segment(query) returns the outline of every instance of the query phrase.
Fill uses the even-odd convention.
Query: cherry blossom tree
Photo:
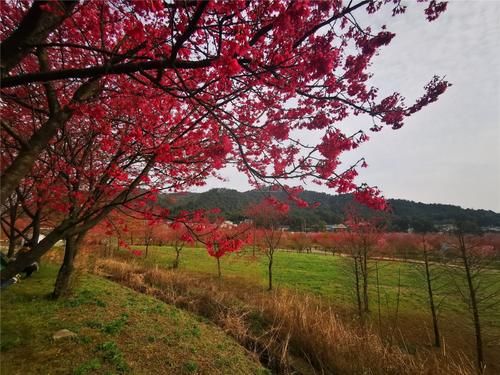
[[[217,267],[217,274],[219,279],[222,279],[221,258],[227,254],[239,251],[248,240],[246,233],[249,229],[248,227],[236,228],[224,228],[219,225],[209,225],[204,227],[203,230],[198,232],[196,236],[199,241],[205,244],[208,254],[212,257],[216,259]]]
[[[399,92],[383,97],[369,83],[372,58],[396,36],[385,27],[379,29],[359,23],[356,16],[363,13],[371,15],[389,6],[397,17],[406,11],[400,1],[377,0],[292,2],[288,1],[254,2],[123,0],[81,2],[10,0],[2,4],[0,34],[1,42],[1,164],[0,195],[3,213],[8,212],[5,204],[31,183],[37,184],[31,199],[42,203],[38,191],[50,191],[49,211],[55,209],[53,230],[42,240],[34,244],[2,273],[2,278],[9,277],[46,252],[60,239],[74,239],[82,235],[118,207],[138,204],[162,189],[176,191],[203,184],[206,178],[227,165],[234,165],[256,185],[280,184],[298,204],[306,204],[295,197],[298,190],[286,187],[288,181],[309,179],[340,193],[354,192],[359,200],[379,208],[385,205],[376,188],[354,182],[359,168],[367,165],[362,159],[352,165],[341,165],[339,157],[369,139],[368,131],[376,132],[385,127],[397,129],[403,126],[404,120],[436,100],[450,85],[437,75],[425,86],[422,96],[408,105]],[[349,134],[341,129],[341,122],[349,116],[367,116],[371,127]],[[446,3],[433,1],[424,6],[425,17],[432,22],[446,7]],[[299,136],[302,131],[318,134],[316,145],[305,143]],[[34,178],[40,170],[48,171],[46,180]]]

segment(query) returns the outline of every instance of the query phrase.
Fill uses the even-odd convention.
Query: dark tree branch
[[[80,79],[91,78],[99,76],[114,75],[132,73],[141,71],[165,69],[169,68],[188,69],[195,69],[209,67],[215,59],[209,57],[208,59],[196,61],[187,61],[183,60],[173,61],[165,59],[134,63],[126,63],[111,65],[101,65],[88,68],[83,68],[69,69],[46,72],[42,72],[32,73],[9,77],[4,78],[1,83],[2,88],[14,87],[31,83],[40,82],[46,82],[65,79]]]
[[[189,38],[194,32],[196,30],[197,24],[201,17],[204,11],[208,4],[208,1],[202,1],[197,8],[185,31],[177,40],[172,49],[170,57],[171,61],[175,61],[178,52],[182,47],[183,43],[189,39]]]
[[[1,127],[12,137],[23,147],[28,147],[28,145],[25,140],[21,137],[12,129],[10,125],[9,125],[5,122],[6,121],[0,120]]]
[[[35,1],[24,17],[16,30],[6,39],[1,44],[0,49],[0,53],[2,60],[0,68],[1,76],[5,77],[11,69],[15,67],[31,50],[33,46],[42,43],[48,36],[52,32],[58,28],[67,17],[71,15],[73,9],[78,3],[78,1],[61,1],[57,2],[49,1]],[[57,12],[50,12],[42,8],[45,6],[58,7]]]
[[[300,39],[295,42],[294,48],[296,48],[308,37],[313,34],[322,27],[323,27],[336,20],[341,18],[362,6],[369,4],[373,0],[364,0],[359,3],[352,6],[349,6],[339,13],[335,14],[328,19],[316,25],[305,33],[303,35]]]

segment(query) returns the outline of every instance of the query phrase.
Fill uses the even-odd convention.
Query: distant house
[[[220,228],[226,228],[226,229],[235,227],[237,225],[232,222],[232,221],[227,220],[222,223],[221,222]]]
[[[342,224],[334,224],[332,225],[326,225],[325,227],[328,232],[344,232],[348,230],[348,228],[346,225]]]
[[[435,228],[441,233],[448,233],[453,232],[457,230],[457,226],[453,224],[442,224],[440,225],[435,225]]]
[[[486,227],[481,227],[481,230],[484,232],[489,232],[500,233],[500,227],[496,226],[490,226]]]

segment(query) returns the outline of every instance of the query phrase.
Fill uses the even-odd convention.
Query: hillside
[[[500,227],[500,214],[489,210],[482,210],[464,209],[458,206],[443,204],[428,204],[400,199],[387,199],[392,211],[388,213],[382,213],[371,210],[354,202],[351,195],[333,195],[305,190],[300,197],[310,203],[319,202],[320,206],[316,208],[301,209],[292,207],[288,225],[293,229],[300,229],[306,227],[311,230],[320,229],[327,224],[335,224],[343,221],[346,208],[353,204],[365,216],[381,215],[386,219],[390,230],[406,230],[417,222],[424,222],[436,225],[450,223],[460,220],[466,220],[474,222],[482,227]],[[174,212],[186,210],[220,208],[225,217],[233,221],[238,222],[245,218],[245,209],[265,197],[268,192],[254,191],[240,192],[230,189],[212,189],[202,193],[189,193],[162,195],[159,201],[162,206],[171,208]],[[286,195],[281,192],[271,192],[281,200],[287,200]]]
[[[138,293],[100,277],[86,274],[80,276],[71,297],[58,301],[49,300],[46,296],[51,291],[57,270],[54,265],[45,262],[40,272],[1,292],[1,374],[8,374],[183,374],[263,374],[267,373],[253,356],[221,330],[197,317],[153,298]],[[51,335],[62,329],[68,329],[78,335],[55,340]]]

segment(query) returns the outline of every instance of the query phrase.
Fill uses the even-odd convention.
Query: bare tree
[[[492,269],[491,265],[498,256],[497,250],[487,242],[483,236],[477,234],[477,226],[465,221],[457,224],[453,246],[459,261],[458,267],[454,264],[450,264],[449,270],[453,273],[453,278],[457,290],[470,312],[470,317],[473,324],[475,341],[477,372],[483,374],[486,369],[486,362],[484,352],[484,323],[485,313],[499,307],[500,301],[500,285],[498,271]]]
[[[370,310],[369,303],[369,276],[372,270],[369,264],[369,259],[372,253],[381,237],[382,231],[381,227],[376,219],[365,219],[359,216],[352,210],[348,214],[349,218],[347,221],[350,229],[347,238],[348,245],[354,265],[356,291],[358,304],[358,310],[368,314]]]
[[[258,204],[248,208],[246,213],[253,221],[255,226],[261,230],[256,231],[261,244],[261,247],[268,259],[268,290],[271,291],[273,287],[273,272],[274,256],[283,236],[283,232],[280,226],[287,214],[288,207],[278,202],[264,200]]]
[[[429,306],[431,313],[433,325],[434,341],[434,346],[439,347],[441,346],[441,342],[440,335],[437,312],[437,307],[434,301],[433,281],[435,280],[431,273],[431,268],[429,262],[428,250],[427,245],[425,234],[422,234],[422,248],[423,256],[425,271],[425,278],[427,286],[427,290],[429,302]]]
[[[436,284],[441,275],[439,272],[435,272],[433,264],[430,260],[430,256],[429,252],[433,250],[432,244],[438,245],[436,238],[429,237],[429,232],[433,231],[433,227],[432,224],[426,221],[418,221],[413,224],[414,229],[420,236],[420,246],[423,262],[423,267],[417,263],[417,268],[422,271],[425,281],[429,304],[429,307],[432,320],[434,340],[434,347],[441,347],[441,338],[438,319],[438,309],[440,303],[436,304],[435,299],[435,294]]]

